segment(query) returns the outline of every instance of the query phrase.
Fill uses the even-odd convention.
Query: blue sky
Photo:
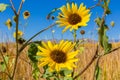
[[[46,27],[55,22],[55,20],[47,20],[46,17],[47,15],[52,9],[61,7],[61,6],[66,4],[66,0],[25,0],[25,3],[23,5],[23,9],[22,7],[20,18],[20,22],[19,29],[24,31],[25,32],[23,37],[26,39],[28,39],[36,33],[42,29],[46,28]],[[110,5],[110,7],[112,14],[108,15],[106,19],[106,23],[108,24],[110,29],[109,30],[107,33],[107,36],[108,34],[110,40],[116,39],[120,39],[120,15],[119,17],[120,11],[120,4],[119,6],[120,1],[118,0],[111,0]],[[84,30],[86,31],[86,35],[85,33],[84,38],[90,38],[96,40],[97,40],[97,26],[94,21],[94,20],[97,16],[101,16],[103,11],[102,8],[98,7],[95,8],[91,10],[92,14],[91,18],[88,24],[88,26],[80,28],[77,32],[77,38],[79,39],[83,37],[79,34],[80,30]],[[10,8],[6,8],[8,9],[2,13],[0,13],[0,41],[14,40],[12,36],[12,35],[15,30],[15,24],[13,21],[13,25],[11,29],[12,30],[8,30],[8,29],[4,24],[5,22],[8,18],[13,19],[11,18],[15,15],[14,14]],[[35,40],[48,39],[52,39],[52,35],[51,31],[52,29],[55,30],[54,37],[57,39],[63,39],[61,38],[68,39],[73,39],[72,35],[70,31],[68,31],[63,34],[62,33],[62,29],[64,28],[59,28],[58,26],[54,26],[53,28],[46,31],[41,34],[34,39]],[[79,5],[83,2],[87,7],[89,7],[96,4],[97,2],[97,0],[96,1],[92,0],[71,0],[69,1],[73,1]],[[22,14],[25,10],[31,11],[30,12],[30,18],[29,16],[28,20],[24,20]],[[19,5],[21,0],[13,0],[14,4],[16,9],[18,9],[18,5]],[[10,4],[9,0],[0,0],[0,3],[3,3]],[[112,21],[115,21],[115,26],[113,27],[110,26],[110,22]],[[58,12],[56,12],[52,15],[57,16]],[[26,22],[28,23],[27,26],[24,26]]]

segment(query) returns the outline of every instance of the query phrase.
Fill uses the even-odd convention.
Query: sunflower
[[[25,11],[24,13],[23,11],[23,15],[24,19],[26,19],[30,16],[30,12],[29,11]]]
[[[7,29],[11,29],[12,23],[10,19],[8,19],[5,23],[5,25],[9,28]]]
[[[55,22],[58,23],[60,27],[66,26],[65,27],[63,31],[64,32],[69,29],[70,29],[71,32],[74,28],[74,30],[78,30],[79,27],[83,26],[87,26],[87,23],[90,19],[90,14],[91,16],[90,12],[89,14],[90,10],[86,8],[86,5],[85,7],[83,3],[80,4],[79,9],[77,5],[77,4],[72,3],[71,7],[69,3],[67,3],[66,7],[65,5],[60,8],[61,11],[58,17],[58,20]]]
[[[19,39],[23,34],[23,32],[19,30],[18,31],[18,35],[17,33],[18,37]],[[16,32],[14,32],[13,35],[14,38],[16,38]]]
[[[49,68],[50,66],[50,71],[57,70],[55,71],[60,71],[61,68],[66,68],[70,70],[72,70],[74,66],[75,67],[76,67],[74,63],[75,62],[79,60],[75,58],[74,58],[78,53],[79,51],[78,50],[74,51],[72,51],[75,45],[76,44],[71,43],[73,42],[61,40],[59,44],[54,44],[50,41],[46,42],[48,43],[42,42],[43,47],[39,46],[38,45],[38,49],[42,52],[37,52],[38,57],[39,56],[42,56],[42,58],[39,58],[39,61],[42,62],[38,65],[40,66],[44,66],[48,64]]]

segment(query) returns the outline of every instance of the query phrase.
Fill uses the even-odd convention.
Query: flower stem
[[[77,37],[76,30],[74,30],[73,35],[74,39],[74,43],[76,43],[77,39],[75,38]],[[73,71],[71,75],[73,77],[74,76],[75,68],[73,68]],[[75,52],[76,48],[74,45],[74,50]]]
[[[26,47],[31,40],[43,32],[51,28],[57,24],[55,23],[51,25],[44,29],[40,31],[34,35],[28,40],[27,40],[19,50],[19,53]]]

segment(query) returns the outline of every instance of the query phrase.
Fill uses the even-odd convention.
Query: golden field
[[[118,50],[117,50],[107,55],[103,56],[100,60],[99,64],[102,70],[101,76],[101,80],[120,80],[120,49]],[[27,48],[23,50],[21,54],[18,61],[17,68],[15,75],[15,80],[35,80],[32,77],[32,67],[29,59],[27,55]],[[94,43],[85,43],[84,45],[80,45],[80,46],[84,46],[85,47],[83,52],[78,55],[77,57],[79,58],[79,63],[78,61],[77,66],[75,74],[79,73],[84,67],[88,64],[95,53],[96,48],[96,44]],[[2,45],[3,46],[5,47],[7,52],[2,52],[3,55],[9,55],[10,57],[8,65],[9,71],[9,72],[13,72],[10,70],[12,70],[14,61],[15,53],[15,44],[11,43],[6,43],[2,44],[1,42],[0,47],[0,49]],[[77,80],[93,80],[94,76],[95,60],[94,62]],[[0,78],[4,79],[2,80],[7,80],[7,75],[6,77],[5,73],[0,72]],[[120,45],[120,43],[112,43],[113,49],[119,47]],[[40,71],[42,75],[43,71],[41,67],[40,70]],[[2,60],[2,58],[0,54],[0,63]],[[46,80],[41,78],[38,80]]]

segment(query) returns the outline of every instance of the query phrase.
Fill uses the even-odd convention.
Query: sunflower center
[[[30,15],[29,12],[25,12],[24,14],[25,16],[29,16]]]
[[[62,63],[66,62],[66,58],[67,59],[66,55],[63,51],[55,50],[51,52],[50,55],[51,59],[57,63]]]
[[[68,22],[72,25],[74,25],[80,22],[81,22],[81,18],[78,14],[74,13],[75,14],[71,14],[68,19]]]

